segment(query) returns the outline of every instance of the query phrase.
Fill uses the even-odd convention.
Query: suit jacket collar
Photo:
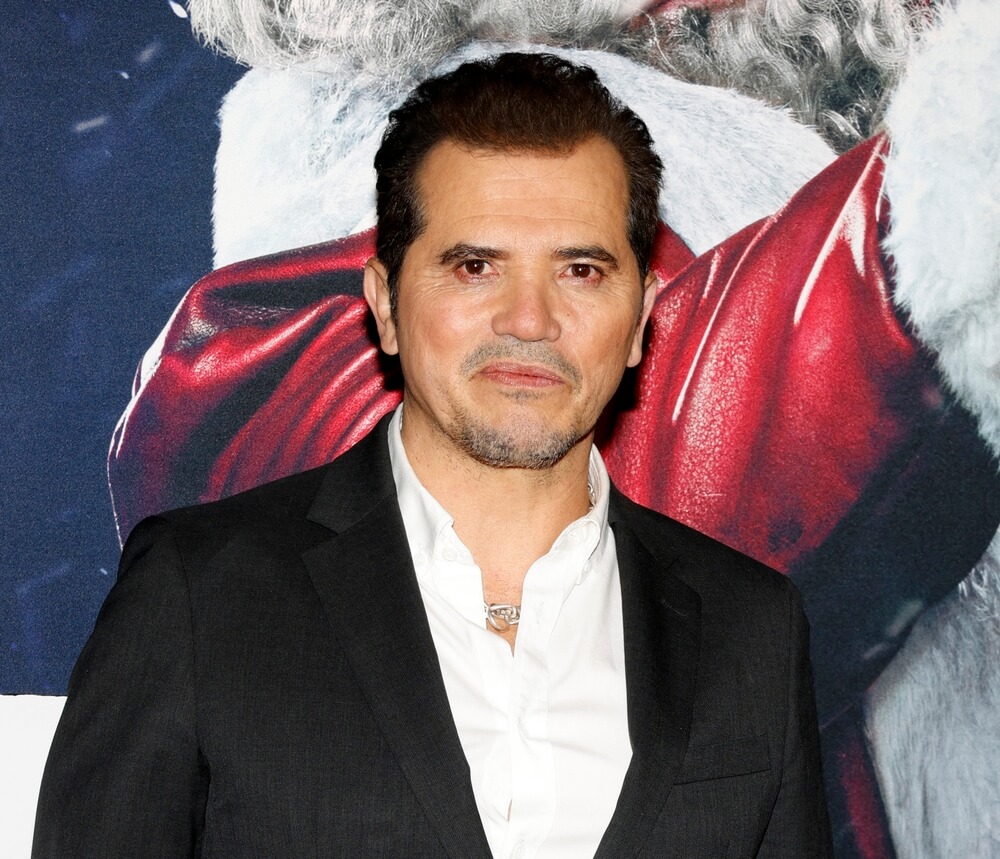
[[[331,537],[302,556],[315,587],[376,719],[448,855],[461,859],[491,856],[472,792],[469,770],[453,720],[397,503],[386,439],[387,417],[365,439],[329,466],[308,518],[331,529]],[[698,595],[668,570],[675,560],[667,548],[652,552],[638,535],[631,503],[613,489],[609,517],[615,535],[623,602],[628,720],[633,755],[614,814],[596,854],[600,859],[617,859],[639,853],[667,796],[687,746],[697,665],[700,616]]]
[[[309,520],[319,523],[339,534],[351,529],[385,500],[395,498],[395,489],[387,440],[387,430],[392,412],[382,418],[371,432],[341,456],[326,466],[326,473],[307,516]]]

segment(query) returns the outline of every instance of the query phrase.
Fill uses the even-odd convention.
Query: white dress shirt
[[[453,529],[453,518],[421,484],[408,462],[400,434],[402,406],[389,423],[389,447],[394,478],[405,529],[452,713],[470,770],[475,799],[494,858],[578,859],[593,855],[612,816],[631,757],[627,718],[621,595],[614,539],[607,517],[610,483],[604,463],[595,448],[590,453],[589,476],[594,502],[590,512],[566,527],[547,554],[535,561],[525,576],[515,649],[486,627],[481,570]]]

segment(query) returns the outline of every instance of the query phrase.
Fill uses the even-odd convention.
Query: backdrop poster
[[[1000,760],[977,738],[1000,731],[996,701],[1000,606],[997,362],[998,273],[994,115],[1000,110],[997,10],[978,0],[941,8],[915,0],[726,2],[595,5],[583,12],[570,3],[442,4],[302,3],[271,16],[272,4],[192,0],[190,14],[206,38],[251,67],[250,71],[198,44],[185,6],[152,0],[120,10],[86,2],[17,6],[2,37],[9,82],[3,93],[5,233],[3,474],[8,513],[0,558],[4,695],[59,695],[115,572],[119,542],[140,518],[163,508],[217,497],[325,461],[351,444],[399,399],[397,376],[379,360],[359,302],[360,269],[372,246],[372,156],[388,112],[413,83],[440,67],[509,47],[555,50],[589,65],[648,122],[667,168],[656,267],[662,283],[647,364],[628,384],[601,434],[611,474],[625,492],[764,560],[796,578],[810,614],[828,788],[840,856],[993,855],[1000,840]]]

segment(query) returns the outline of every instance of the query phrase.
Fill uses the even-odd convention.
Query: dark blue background
[[[0,552],[0,691],[63,694],[70,669],[115,575],[119,550],[108,495],[105,464],[112,428],[128,400],[135,367],[188,286],[211,267],[210,208],[219,101],[243,70],[198,45],[187,22],[164,0],[125,2],[6,2],[0,34],[0,180],[2,288],[0,323],[0,488],[3,508]]]

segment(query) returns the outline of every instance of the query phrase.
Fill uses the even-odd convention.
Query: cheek
[[[407,309],[408,314],[404,319],[402,306],[400,310],[399,340],[400,354],[404,374],[427,376],[443,372],[460,362],[470,335],[461,318],[452,312],[448,312],[430,302],[420,302]]]
[[[631,351],[634,335],[633,319],[630,315],[626,320],[622,314],[618,324],[610,326],[594,326],[582,333],[578,340],[577,360],[580,366],[590,369],[593,379],[603,381],[609,379],[616,384],[624,370]]]
[[[455,348],[458,344],[484,335],[489,329],[488,313],[481,300],[474,295],[457,293],[448,289],[428,289],[413,297],[408,307],[400,306],[400,319],[405,311],[412,344],[420,341],[445,351]]]

